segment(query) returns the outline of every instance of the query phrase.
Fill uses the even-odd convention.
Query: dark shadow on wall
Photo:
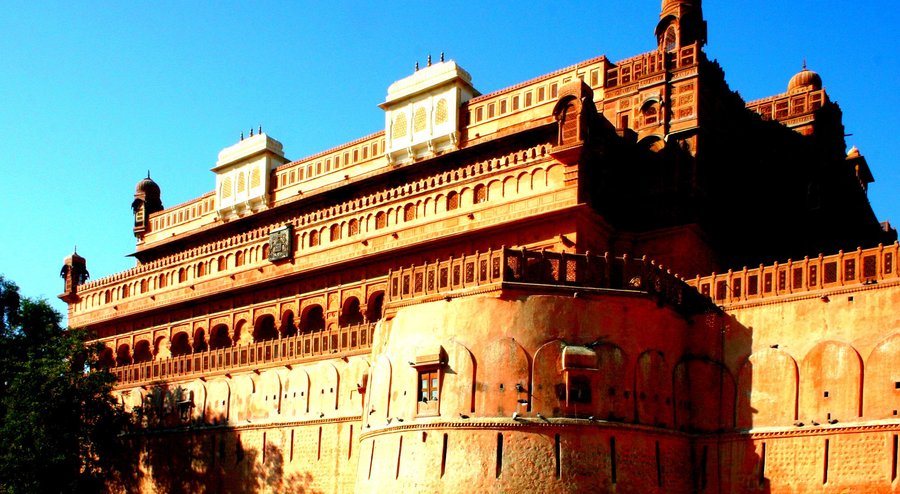
[[[266,443],[264,451],[247,445],[242,436],[249,433],[226,426],[212,426],[208,424],[225,422],[225,417],[206,417],[205,421],[184,412],[185,391],[179,387],[170,389],[162,383],[149,391],[142,407],[136,407],[132,430],[120,439],[121,453],[109,472],[108,485],[109,492],[151,492],[163,494],[223,493],[246,494],[262,492],[314,494],[320,492],[312,487],[314,480],[310,473],[285,473],[285,453],[276,444]]]

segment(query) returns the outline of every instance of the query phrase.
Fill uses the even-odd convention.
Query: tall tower
[[[684,46],[699,43],[701,47],[707,43],[707,24],[703,18],[701,0],[663,0],[659,22],[656,29],[656,33],[659,49],[665,52],[673,52]]]
[[[163,210],[160,187],[151,179],[148,171],[148,176],[137,183],[132,205],[132,209],[134,216],[134,225],[133,230],[135,236],[140,242],[149,225],[149,216],[153,213]]]

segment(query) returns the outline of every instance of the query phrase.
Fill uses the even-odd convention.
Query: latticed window
[[[221,194],[222,198],[230,198],[232,195],[232,181],[230,177],[226,177],[222,183],[222,187]]]
[[[245,174],[242,172],[238,174],[237,187],[237,191],[240,192],[244,192],[246,189],[246,181]]]
[[[359,232],[359,225],[358,220],[354,219],[349,222],[348,231],[349,229],[349,235],[352,236],[357,235]]]
[[[676,50],[677,46],[676,31],[674,26],[670,26],[665,32],[664,43],[664,50],[667,52],[672,52]]]
[[[454,192],[450,192],[447,197],[447,210],[456,210],[459,206],[459,198],[458,193]]]
[[[644,123],[644,125],[655,125],[658,121],[659,105],[654,102],[650,102],[643,107],[642,112]]]
[[[473,204],[477,204],[485,202],[487,199],[486,194],[487,194],[485,185],[478,184],[474,189],[473,198]]]
[[[398,113],[394,120],[392,131],[392,137],[395,139],[403,137],[407,135],[407,121],[405,113]]]
[[[419,107],[416,111],[414,115],[414,132],[420,132],[426,129],[426,120],[427,118],[426,111],[423,107]]]
[[[435,124],[437,125],[442,124],[448,121],[448,105],[447,100],[442,98],[438,102],[436,106],[435,117]]]

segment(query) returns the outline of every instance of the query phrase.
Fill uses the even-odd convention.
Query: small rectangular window
[[[532,104],[532,94],[531,92],[527,92],[525,96],[525,105],[526,107],[530,107]]]
[[[491,118],[494,117],[495,111],[495,105],[492,103],[488,105],[488,113],[487,118]]]
[[[518,110],[519,106],[519,96],[517,95],[512,98],[512,109],[513,111]]]
[[[542,102],[545,98],[545,89],[544,87],[540,87],[539,89],[538,87],[537,100],[538,102]]]
[[[550,97],[552,98],[556,98],[558,93],[558,86],[556,83],[552,83],[550,87]]]
[[[480,122],[483,118],[483,107],[480,107],[476,109],[476,119],[475,117],[476,122]]]
[[[500,114],[505,114],[507,110],[507,104],[506,100],[504,100],[500,102]]]

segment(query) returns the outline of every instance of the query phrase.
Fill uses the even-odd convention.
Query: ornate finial
[[[254,130],[252,127],[249,132],[249,136],[251,137],[254,136]]]
[[[415,66],[415,71],[417,72],[419,69],[419,65],[418,61],[416,61]]]
[[[431,66],[432,64],[432,58],[430,54],[428,54],[427,59],[427,66]]]
[[[803,63],[803,70],[807,70],[807,62],[805,57],[804,56]]]
[[[240,134],[240,140],[243,141],[244,139],[244,135],[243,130]]]
[[[73,249],[74,254],[77,254],[77,244],[74,245],[74,251]]]
[[[441,51],[440,56],[440,62],[444,62],[445,60],[444,53],[445,52]]]
[[[151,178],[150,174],[150,170],[148,168],[147,175],[147,179],[150,179]]]
[[[263,132],[261,124],[260,124],[258,128],[258,133],[260,136]]]

